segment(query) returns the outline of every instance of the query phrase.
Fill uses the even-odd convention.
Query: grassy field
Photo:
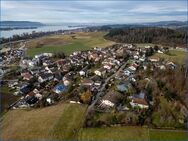
[[[81,125],[83,118],[84,113],[86,109],[86,106],[75,104],[61,104],[53,106],[52,106],[40,109],[36,109],[28,111],[24,110],[16,110],[10,111],[4,115],[2,120],[1,127],[1,134],[2,140],[34,140],[53,139],[68,139],[66,138],[72,139],[73,134],[72,133],[75,128],[79,129]]]
[[[186,138],[186,132],[182,131],[168,131],[149,129],[145,127],[138,127],[140,126],[135,127],[131,126],[122,127],[116,126],[118,127],[91,128],[83,128],[83,123],[87,106],[85,105],[73,104],[69,104],[64,103],[40,109],[26,110],[13,110],[8,112],[2,117],[1,122],[1,140],[77,140],[81,141],[86,140],[104,140],[102,141],[111,140],[142,140],[146,141],[161,140],[181,140]]]
[[[183,131],[162,131],[155,129],[155,130],[153,129],[149,131],[150,139],[152,141],[186,141],[188,139],[187,134],[187,132]]]
[[[80,130],[79,137],[78,135],[78,140],[123,140],[145,140],[147,141],[149,136],[148,135],[148,130],[147,128],[135,127],[108,127],[104,128],[89,128]]]
[[[53,128],[53,130],[51,134],[52,135],[52,139],[59,140],[63,139],[64,140],[76,140],[77,138],[77,134],[80,129],[83,125],[85,114],[86,106],[82,105],[78,105],[68,104],[70,105],[66,105],[66,108],[61,116]]]
[[[79,33],[68,35],[56,35],[52,36],[44,37],[30,41],[27,45],[28,48],[27,55],[32,57],[37,54],[45,52],[53,52],[51,53],[59,52],[63,52],[68,55],[75,51],[87,50],[88,49],[95,47],[105,47],[113,44],[114,42],[106,40],[102,37],[107,33],[103,32],[90,32],[86,33],[78,32]],[[42,44],[41,47],[35,47],[39,44]]]
[[[170,50],[168,55],[166,54],[155,53],[152,57],[152,58],[155,57],[153,58],[157,57],[162,58],[166,60],[172,61],[179,64],[185,64],[186,62],[187,53],[185,51],[177,50],[173,49],[175,50]]]
[[[110,140],[115,140],[128,141],[132,140],[132,141],[136,140],[143,141],[159,141],[157,140],[164,141],[185,141],[187,138],[187,132],[185,131],[168,130],[150,129],[142,127],[132,127],[126,126],[128,127],[116,127],[98,128],[86,128],[81,129],[78,136],[78,140],[105,140],[103,141]]]
[[[15,101],[19,99],[19,96],[16,96],[12,94],[16,91],[15,90],[11,90],[8,86],[1,86],[0,89],[0,94],[1,102],[0,111],[3,113],[8,108],[10,104],[14,103]]]

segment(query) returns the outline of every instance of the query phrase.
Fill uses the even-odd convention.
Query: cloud
[[[37,21],[47,23],[123,23],[146,22],[150,22],[158,20],[158,21],[165,20],[181,20],[186,21],[187,15],[186,16],[187,8],[187,4],[185,0],[163,1],[150,1],[146,0],[138,1],[114,1],[78,1],[80,0],[74,1],[15,1],[7,1],[3,0],[5,1],[1,1],[1,20],[22,20]]]

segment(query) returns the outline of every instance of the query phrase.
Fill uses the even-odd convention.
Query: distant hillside
[[[22,21],[1,21],[0,24],[0,30],[6,30],[21,29],[34,29],[40,27],[45,25],[39,22]]]
[[[105,38],[113,41],[127,43],[151,43],[167,45],[174,46],[180,46],[185,47],[186,45],[186,30],[185,28],[181,28],[181,30],[177,29],[160,28],[156,27],[137,27],[133,28],[121,28],[111,29],[109,33],[106,36],[105,34]]]
[[[182,27],[186,27],[187,24],[186,21],[162,21],[158,22],[154,22],[146,23],[143,25],[147,25],[161,27],[179,27],[177,28]]]
[[[172,29],[183,28],[181,27],[185,28],[187,25],[186,21],[158,21],[160,22],[155,22],[141,23],[125,24],[114,24],[101,26],[102,30],[105,27],[106,30],[108,26],[108,30],[110,28],[128,28],[143,27],[157,27],[168,28]]]
[[[34,27],[43,26],[45,25],[39,22],[35,22],[25,21],[1,21],[0,24],[1,26],[14,27],[21,27],[19,26],[24,27],[22,26],[27,27],[33,27],[36,26]]]

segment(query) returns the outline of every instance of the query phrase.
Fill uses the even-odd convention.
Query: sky
[[[121,0],[117,1],[109,0],[102,1],[102,0],[93,1],[95,0],[68,0],[63,1],[57,0],[52,1],[44,0],[34,0],[32,1],[28,0],[22,1],[24,0],[1,0],[1,21],[7,20],[20,21],[35,21],[45,23],[79,23],[102,24],[115,24],[138,23],[150,22],[165,21],[175,20],[182,21],[187,21],[187,4],[186,0],[149,0],[151,1],[145,0],[124,0],[126,1]]]

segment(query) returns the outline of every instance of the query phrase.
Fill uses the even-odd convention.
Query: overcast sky
[[[111,23],[109,24],[116,23],[120,24],[123,23],[137,23],[148,22],[165,21],[172,20],[187,21],[187,4],[186,0],[168,0],[164,1],[155,0],[151,1],[145,0],[135,0],[115,1],[110,0],[102,1],[83,1],[85,0],[80,1],[76,0],[72,1],[62,1],[58,0],[54,1],[47,1],[42,0],[36,1],[10,0],[1,0],[1,20],[13,20],[36,21],[44,23],[103,23]]]

